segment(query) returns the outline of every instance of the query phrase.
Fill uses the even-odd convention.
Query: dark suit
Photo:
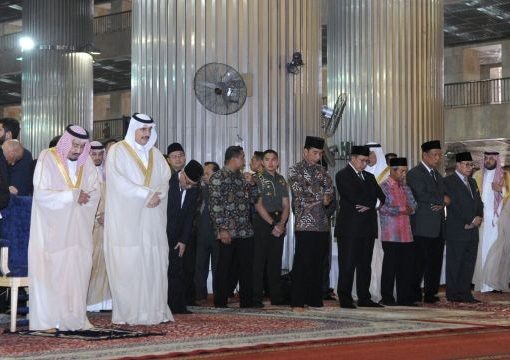
[[[477,254],[479,235],[479,228],[465,229],[465,225],[470,225],[476,216],[483,217],[483,205],[478,188],[474,179],[468,178],[471,193],[457,172],[445,178],[444,182],[447,194],[451,197],[451,202],[447,209],[446,230],[445,229],[447,251],[446,260],[446,295],[448,300],[459,301],[469,301],[473,299],[471,292],[471,283],[475,266]]]
[[[24,149],[23,155],[22,159],[17,162],[12,166],[8,166],[10,185],[16,187],[18,191],[18,195],[23,196],[27,196],[32,195],[33,191],[33,172],[34,172],[32,155],[31,152],[26,149]]]
[[[369,301],[371,297],[369,291],[371,272],[371,265],[374,242],[378,235],[377,213],[375,208],[378,199],[384,204],[385,196],[373,175],[365,171],[361,172],[365,180],[359,178],[350,163],[336,174],[336,184],[339,194],[339,208],[336,221],[335,234],[338,239],[339,269],[338,294],[341,303],[352,303],[351,294],[355,269],[358,300],[360,303]],[[355,205],[367,206],[369,210],[361,213],[356,210]]]
[[[411,169],[407,175],[407,183],[411,189],[417,203],[417,208],[415,212],[411,217],[411,225],[413,233],[415,249],[415,254],[414,273],[411,291],[414,295],[412,301],[422,301],[421,283],[424,279],[424,295],[426,301],[432,300],[437,293],[439,288],[444,248],[443,228],[444,224],[444,210],[434,211],[431,208],[432,205],[443,205],[445,192],[442,176],[434,169],[435,179],[430,173],[421,161],[420,164]]]
[[[193,287],[193,279],[187,270],[187,263],[194,262],[190,257],[193,258],[194,254],[192,243],[192,235],[193,221],[196,214],[199,198],[200,188],[194,188],[186,190],[184,201],[181,208],[181,195],[178,172],[171,177],[168,196],[167,215],[167,234],[169,246],[168,291],[168,303],[173,313],[181,313],[186,312],[187,296],[187,291],[189,287]],[[178,250],[174,249],[178,242],[186,244],[186,250],[183,257],[178,257]]]

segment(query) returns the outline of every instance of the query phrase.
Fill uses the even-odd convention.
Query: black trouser
[[[325,296],[329,295],[330,285],[330,273],[331,269],[332,251],[332,247],[331,234],[328,238],[328,243],[326,249],[326,253],[324,257],[323,266],[323,283],[322,287],[323,291],[323,296]]]
[[[323,307],[323,293],[322,289],[323,275],[323,263],[330,236],[330,232],[295,231],[295,252],[291,276],[292,285],[291,294],[291,307],[302,307],[306,304],[315,307]]]
[[[271,303],[278,304],[284,302],[281,285],[281,267],[283,250],[284,236],[274,237],[271,233],[274,228],[257,214],[253,219],[254,233],[254,262],[253,266],[254,280],[253,279],[254,302],[262,302],[263,298],[264,282],[264,274],[267,274],[267,279],[270,293]],[[280,220],[280,215],[276,213],[271,214],[276,223]]]
[[[218,240],[219,244],[217,271],[217,291],[214,295],[214,305],[217,307],[226,307],[229,294],[231,290],[231,276],[230,271],[234,268],[238,268],[238,273],[240,288],[240,307],[248,307],[252,306],[253,294],[253,250],[254,240],[252,236],[248,238],[232,238],[231,244],[224,244]]]
[[[412,292],[414,301],[422,301],[421,285],[423,279],[424,282],[424,298],[431,298],[437,294],[439,289],[442,266],[443,262],[444,240],[442,236],[433,238],[414,236],[415,250],[415,260],[413,286]]]
[[[186,278],[184,270],[184,258],[178,256],[179,250],[174,248],[177,244],[177,240],[169,240],[169,256],[168,279],[168,304],[173,314],[174,313],[183,313],[187,311],[186,304],[187,304],[186,297],[186,288],[187,290]]]
[[[414,250],[414,243],[410,242],[406,243],[383,241],[382,245],[384,252],[381,281],[381,293],[383,301],[391,302],[395,301],[393,294],[394,286],[396,281],[397,297],[397,303],[410,303],[414,300],[411,294],[412,274],[412,270]]]
[[[368,237],[342,237],[338,239],[338,253],[339,269],[338,292],[340,303],[344,302],[349,303],[353,302],[352,295],[352,289],[354,277],[354,273],[356,270],[356,283],[358,302],[367,302],[372,299],[369,290],[371,275],[371,266],[374,243],[375,239]]]
[[[194,277],[196,264],[196,235],[192,234],[186,247],[183,257],[183,265],[185,280],[185,291],[186,301],[188,305],[194,305],[196,296],[195,295]]]
[[[467,301],[473,298],[471,291],[471,285],[475,267],[478,249],[478,239],[474,238],[472,239],[464,239],[460,241],[447,241],[446,256],[446,296],[448,300],[457,301]]]
[[[216,278],[218,251],[218,241],[215,239],[213,227],[209,220],[204,224],[200,223],[197,237],[196,254],[196,263],[194,280],[195,286],[195,292],[196,300],[202,300],[207,299],[208,292],[207,287],[207,280],[209,273],[209,264],[211,264],[212,276],[212,283],[213,293],[217,292]]]

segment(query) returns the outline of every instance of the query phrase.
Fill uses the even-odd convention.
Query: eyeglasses
[[[473,163],[463,162],[462,163],[463,165],[467,167],[474,167],[474,164]]]
[[[174,159],[184,158],[185,156],[185,154],[177,153],[178,154],[173,154],[168,156],[169,158]]]

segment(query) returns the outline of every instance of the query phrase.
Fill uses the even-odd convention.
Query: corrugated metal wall
[[[92,30],[93,0],[44,0],[25,0],[23,6],[24,35],[29,36],[34,40],[36,46],[32,51],[23,53],[22,76],[22,128],[21,136],[24,144],[36,157],[42,149],[47,148],[50,140],[56,135],[61,134],[67,124],[71,123],[81,125],[88,130],[92,130],[93,106],[93,81],[92,58],[89,54],[72,52],[86,44],[91,44],[93,35]]]
[[[242,140],[247,155],[253,151],[273,148],[281,153],[282,172],[286,173],[288,166],[301,159],[301,151],[305,134],[320,134],[318,118],[320,97],[319,91],[320,51],[320,1],[310,0],[135,0],[133,4],[132,89],[132,110],[151,114],[158,123],[159,147],[164,150],[173,141],[181,141],[189,157],[202,161],[214,160],[222,164],[225,147]],[[253,79],[251,90],[252,94],[239,112],[227,116],[217,115],[208,111],[196,100],[193,88],[194,73],[203,65],[212,62],[226,63],[244,74],[250,74]],[[285,66],[295,51],[301,51],[305,65],[299,75],[288,75]]]
[[[334,143],[349,141],[361,144],[371,141],[380,142],[386,152],[395,152],[410,159],[414,165],[420,157],[420,143],[432,139],[444,139],[443,118],[443,0],[328,0],[328,103],[333,104],[338,94],[344,92],[348,93],[348,101],[342,122],[334,138]]]
[[[176,141],[183,143],[188,159],[193,158],[201,162],[213,160],[222,165],[225,149],[230,145],[241,143],[249,159],[253,151],[273,148],[280,153],[281,173],[286,176],[288,167],[301,159],[305,135],[320,135],[319,117],[320,95],[319,79],[320,69],[320,28],[321,0],[134,0],[133,5],[132,55],[132,110],[152,114],[158,125],[159,146],[164,152],[169,143]],[[252,94],[239,112],[228,116],[218,115],[208,111],[197,101],[193,88],[194,73],[203,65],[212,62],[226,63],[253,80],[249,90]],[[305,63],[299,75],[287,74],[286,66],[295,51],[301,51]],[[284,256],[284,267],[289,267],[289,254],[293,254],[292,223],[288,230],[291,235]]]

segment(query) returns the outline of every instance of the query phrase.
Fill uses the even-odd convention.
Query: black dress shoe
[[[395,303],[395,300],[391,299],[387,300],[383,299],[381,302],[382,305],[387,306],[396,306],[398,305],[396,301]]]
[[[192,312],[186,309],[185,310],[175,311],[171,312],[174,314],[192,314]]]
[[[504,292],[501,290],[492,290],[491,293],[501,294]]]
[[[264,306],[264,304],[262,302],[258,301],[256,302],[254,302],[251,306],[251,307],[256,308],[263,308]]]
[[[464,300],[463,302],[468,303],[481,303],[481,301],[475,298],[471,298],[471,299]]]
[[[397,302],[397,305],[400,306],[414,307],[418,307],[419,305],[417,303],[413,302]]]
[[[340,302],[340,306],[341,308],[352,309],[356,309],[356,307],[353,302]]]
[[[424,298],[424,302],[427,303],[435,303],[440,301],[439,297],[437,296],[428,296]]]
[[[358,301],[357,305],[359,306],[357,307],[368,307],[379,308],[383,308],[384,306],[380,304],[376,303],[371,300],[366,300],[368,301]]]

